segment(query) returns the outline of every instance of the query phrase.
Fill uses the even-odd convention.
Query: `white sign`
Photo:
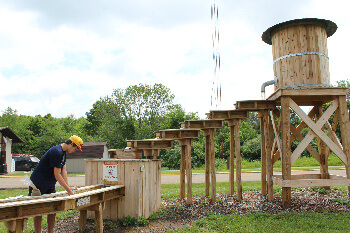
[[[105,180],[114,181],[118,181],[118,165],[116,164],[104,164],[103,173],[103,179]]]
[[[90,203],[90,196],[86,196],[88,197],[81,198],[77,200],[77,206],[82,206]]]

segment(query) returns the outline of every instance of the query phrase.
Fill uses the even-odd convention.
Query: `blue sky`
[[[215,80],[212,41],[213,24],[210,17],[210,7],[214,1],[192,0],[136,0],[124,1],[102,0],[49,1],[41,0],[8,0],[0,2],[0,111],[10,107],[25,115],[45,115],[50,113],[55,117],[64,117],[72,114],[78,117],[84,116],[98,99],[111,94],[114,89],[142,83],[148,84],[161,83],[170,88],[176,97],[175,102],[181,104],[187,112],[198,112],[200,117],[205,118],[204,114],[215,107],[211,107],[212,84]],[[218,27],[220,32],[219,48],[221,59],[221,68],[218,80],[222,87],[221,109],[234,109],[233,105],[237,100],[260,99],[260,87],[263,82],[273,79],[272,60],[272,48],[261,40],[261,35],[267,28],[284,21],[300,18],[321,18],[331,20],[338,25],[338,31],[328,39],[328,51],[330,67],[330,78],[332,85],[338,80],[350,79],[348,64],[350,25],[348,14],[349,5],[348,1],[303,0],[289,1],[267,0],[216,0],[219,7]],[[268,87],[266,95],[272,94],[273,89]]]

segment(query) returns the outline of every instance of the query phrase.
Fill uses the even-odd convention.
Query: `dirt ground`
[[[284,212],[304,212],[304,211],[321,213],[324,212],[350,212],[349,201],[349,197],[337,190],[322,191],[310,188],[305,188],[292,191],[292,207],[289,209],[282,209],[281,205],[282,201],[280,193],[274,193],[274,199],[271,203],[267,201],[266,196],[262,195],[257,191],[243,192],[243,201],[239,202],[236,198],[228,195],[217,195],[217,201],[213,204],[208,197],[193,197],[193,205],[186,204],[186,200],[163,200],[161,209],[156,216],[155,214],[150,221],[150,225],[141,227],[131,226],[127,227],[112,221],[104,221],[104,232],[108,233],[121,232],[164,232],[192,225],[194,221],[198,220],[211,214],[226,215],[252,213],[263,213],[276,214]],[[55,224],[55,232],[78,232],[78,222],[79,214]],[[87,225],[86,232],[95,232],[95,224],[93,220],[88,220]]]

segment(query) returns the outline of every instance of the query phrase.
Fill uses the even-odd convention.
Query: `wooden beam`
[[[319,136],[327,145],[339,158],[341,160],[347,165],[348,164],[345,153],[321,130],[321,128],[332,114],[333,114],[335,110],[338,106],[338,101],[335,100],[319,120],[317,123],[314,123],[303,111],[292,99],[290,102],[290,106],[310,128],[311,129],[307,136],[304,139],[299,145],[293,153],[294,154],[295,153],[294,157],[296,157],[301,149],[304,150],[306,146],[305,143],[309,144],[314,136]]]
[[[236,119],[241,119],[248,118],[249,116],[249,112],[245,110],[241,110],[235,109],[237,110],[210,110],[210,114],[209,112],[208,115],[209,119],[221,119],[225,120]]]
[[[282,96],[281,101],[281,119],[280,117],[281,124],[282,134],[281,132],[282,138],[282,148],[281,152],[282,164],[282,179],[285,180],[289,180],[291,177],[291,144],[290,140],[291,136],[290,131],[290,114],[289,109],[291,101],[292,102],[291,98]],[[283,208],[290,208],[291,206],[291,188],[289,187],[282,187],[282,204]]]
[[[241,170],[241,161],[240,144],[240,140],[239,125],[241,124],[241,120],[239,119],[235,121],[234,132],[235,147],[236,163],[236,174],[237,192],[237,200],[240,201],[242,200],[242,189]]]
[[[181,126],[184,128],[193,129],[202,129],[219,128],[223,128],[224,126],[224,120],[218,119],[209,119],[207,120],[188,120],[182,123],[181,122]]]
[[[128,147],[134,148],[137,149],[169,149],[173,147],[173,140],[169,139],[144,139],[140,140],[127,140],[127,143]]]
[[[267,100],[248,100],[244,101],[237,101],[236,104],[236,108],[239,110],[255,111],[264,110],[268,110],[276,108],[276,103],[275,101]]]
[[[266,110],[261,110],[260,113],[260,120],[261,138],[261,191],[262,195],[266,195],[267,193],[267,175],[266,177],[267,171],[266,172],[267,167],[267,162],[266,149],[265,142],[266,144],[265,136],[266,138],[266,133],[264,125],[264,112],[265,114]]]
[[[347,178],[350,179],[350,132],[350,127],[349,114],[347,106],[346,96],[345,95],[343,96],[339,96],[339,121],[341,132],[342,141],[344,153],[346,157],[347,161],[347,163],[345,167],[347,175]],[[350,193],[350,185],[348,188],[348,192]]]
[[[192,129],[167,129],[163,130],[155,131],[156,137],[163,139],[178,139],[195,138],[199,138],[200,136],[200,130]]]

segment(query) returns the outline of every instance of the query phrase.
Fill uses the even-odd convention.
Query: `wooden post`
[[[203,135],[205,138],[205,196],[207,196],[207,198],[210,194],[210,190],[209,192],[210,186],[210,165],[209,167],[210,161],[210,137],[208,131],[209,130],[203,130]]]
[[[179,144],[181,147],[181,152],[180,169],[180,199],[184,199],[185,197],[185,179],[186,161],[186,147],[185,140],[179,140]]]
[[[194,139],[186,139],[186,167],[187,185],[187,204],[192,204],[192,176],[191,159],[191,147],[193,140]]]
[[[321,179],[329,179],[328,164],[328,160],[326,160],[326,145],[324,141],[318,136],[317,138],[318,140],[318,149],[320,161],[320,171]],[[322,104],[320,103],[315,106],[316,108],[316,117],[317,121],[319,120],[322,115]],[[328,186],[324,186],[324,188],[329,189],[331,188]],[[322,127],[322,130],[324,130],[324,127]]]
[[[214,202],[216,201],[216,182],[215,163],[215,148],[214,141],[215,129],[209,129],[209,134],[210,154],[210,161],[211,179],[211,201]]]
[[[265,144],[265,139],[266,135],[265,134],[266,132],[264,126],[264,112],[267,110],[264,110],[259,112],[260,125],[261,135],[261,193],[262,195],[266,195],[267,193],[267,189],[266,170],[266,164],[267,160]]]
[[[234,170],[235,164],[234,166],[235,150],[235,144],[234,131],[234,127],[233,120],[229,120],[228,124],[230,128],[230,163],[229,180],[229,193],[230,195],[234,195]]]
[[[282,163],[282,179],[285,180],[290,180],[291,178],[291,146],[290,137],[291,139],[290,130],[290,112],[289,108],[290,102],[290,97],[282,96],[281,99],[281,117],[280,117],[282,133],[282,149],[281,153]],[[282,187],[282,207],[286,209],[291,207],[291,187]]]
[[[81,232],[85,230],[86,228],[86,222],[87,214],[87,210],[80,210],[79,223],[79,231],[81,231]]]
[[[350,128],[349,113],[347,107],[346,97],[344,96],[340,96],[338,97],[339,101],[339,121],[341,132],[341,136],[342,140],[343,150],[347,158],[347,161],[348,165],[345,165],[345,167],[347,175],[347,179],[350,179],[350,131],[349,133]],[[350,186],[348,186],[348,191],[350,195]]]
[[[264,121],[265,135],[265,141],[267,165],[267,183],[268,201],[273,201],[273,157],[272,144],[274,139],[273,134],[273,128],[271,120],[272,120],[268,110],[266,111],[264,115]]]
[[[237,191],[237,198],[240,202],[242,199],[242,189],[241,170],[241,161],[240,146],[240,142],[239,125],[241,124],[241,120],[239,119],[235,119],[234,122],[234,134],[235,146],[236,164],[236,173]]]
[[[97,205],[97,209],[95,211],[95,224],[96,232],[98,233],[102,233],[103,231],[103,224],[102,207],[102,203],[101,203]]]

